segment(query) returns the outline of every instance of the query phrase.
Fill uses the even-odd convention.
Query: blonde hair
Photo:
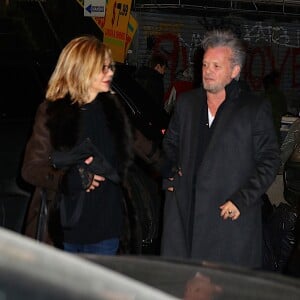
[[[244,65],[246,58],[246,52],[245,45],[242,40],[237,37],[232,31],[228,30],[219,30],[218,29],[207,32],[202,41],[202,47],[205,51],[209,48],[213,48],[222,46],[229,47],[232,51],[233,54],[231,58],[232,66],[239,65],[241,70]],[[239,77],[240,73],[236,76]]]
[[[48,83],[48,87],[46,93],[46,99],[52,102],[65,97],[68,93],[72,101],[81,105],[87,102],[89,94],[88,91],[93,77],[101,72],[106,59],[112,61],[112,54],[109,48],[94,36],[87,35],[85,36],[78,37],[70,41],[63,49],[59,57],[55,68]]]

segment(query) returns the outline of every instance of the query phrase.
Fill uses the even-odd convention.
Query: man
[[[215,30],[207,34],[202,43],[204,51],[202,74],[203,87],[180,95],[163,142],[164,151],[176,170],[175,174],[169,175],[164,214],[164,224],[162,240],[162,255],[172,257],[191,258],[258,268],[261,264],[262,235],[261,216],[262,196],[274,180],[279,166],[279,150],[273,125],[270,103],[259,99],[246,89],[240,88],[238,80],[246,55],[242,42],[231,32]]]
[[[136,79],[142,86],[146,91],[152,99],[154,104],[156,105],[159,110],[163,110],[164,100],[164,76],[167,66],[167,60],[160,54],[153,54],[149,61],[148,66],[144,66],[137,70],[136,75],[135,74]]]

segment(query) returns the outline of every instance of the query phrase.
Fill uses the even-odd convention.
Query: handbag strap
[[[61,221],[61,225],[66,228],[70,228],[72,227],[78,222],[81,215],[84,201],[85,195],[85,191],[81,191],[78,199],[73,213],[71,217],[69,218],[67,218],[66,211],[65,201],[63,193],[61,196],[62,197],[60,200],[60,211]]]
[[[40,191],[41,196],[40,199],[41,203],[40,207],[39,212],[37,223],[36,240],[41,241],[43,241],[43,239],[45,232],[47,220],[48,213],[47,202],[46,192],[45,189],[41,189],[41,193]]]

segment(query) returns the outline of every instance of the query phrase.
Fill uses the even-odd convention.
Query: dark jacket
[[[226,87],[226,105],[223,110],[220,118],[216,115],[210,140],[203,155],[202,163],[197,167],[198,152],[203,150],[197,147],[198,139],[203,138],[201,133],[207,124],[201,124],[200,117],[203,111],[207,116],[206,92],[200,88],[181,95],[178,100],[175,111],[164,139],[164,149],[170,160],[174,162],[182,169],[182,177],[175,175],[175,193],[167,192],[164,214],[164,223],[162,245],[162,254],[166,256],[175,256],[255,267],[261,266],[262,233],[261,220],[261,198],[275,178],[279,164],[279,155],[278,146],[273,124],[270,103],[262,101],[250,93],[241,89],[235,80]],[[230,199],[242,213],[236,221],[224,220],[220,217],[220,206]]]
[[[162,111],[163,110],[164,102],[164,82],[163,75],[158,72],[155,70],[148,67],[142,67],[136,72],[135,77],[136,79],[146,91],[151,98],[154,104],[158,109]]]
[[[79,112],[80,108],[76,104],[72,105],[69,99],[62,99],[55,102],[44,101],[39,107],[37,112],[32,134],[28,142],[26,147],[22,171],[22,175],[26,181],[30,183],[36,187],[27,217],[25,229],[25,234],[36,239],[38,216],[40,207],[42,191],[46,191],[48,206],[49,208],[61,192],[61,182],[65,174],[65,170],[61,169],[57,169],[52,166],[49,159],[54,150],[68,151],[73,148],[78,141],[80,133],[79,119]],[[120,162],[118,169],[121,178],[125,183],[126,175],[126,171],[132,159],[131,142],[131,131],[125,114],[121,105],[116,97],[108,94],[102,94],[103,110],[109,123],[108,125],[113,135],[116,145],[118,161]],[[44,231],[41,235],[41,239],[46,242],[53,244],[57,244],[61,242],[60,229],[54,220],[55,216],[51,219],[51,211],[49,211],[48,219],[50,225]]]

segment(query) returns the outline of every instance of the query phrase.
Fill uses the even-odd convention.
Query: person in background
[[[141,254],[158,254],[160,250],[161,218],[161,210],[162,195],[160,170],[163,159],[161,152],[161,143],[162,135],[161,133],[157,136],[153,138],[143,134],[141,130],[134,130],[134,149],[136,154],[136,158],[137,165],[141,167],[137,172],[136,176],[132,177],[135,186],[139,189],[143,188],[142,181],[146,184],[147,191],[141,189],[142,200],[138,201],[138,207],[142,207],[145,204],[141,212],[143,222],[150,220],[147,231],[149,231],[148,237],[143,239]],[[170,118],[164,108],[164,97],[165,93],[164,86],[164,77],[167,67],[167,60],[161,53],[153,53],[149,59],[147,65],[139,68],[134,75],[135,79],[144,90],[150,101],[149,102],[154,113],[154,117],[157,121],[156,125],[162,130],[166,128]],[[151,209],[147,209],[148,203]],[[148,198],[152,200],[147,201]]]
[[[273,118],[274,124],[278,138],[279,142],[280,140],[280,134],[281,120],[282,116],[286,114],[287,112],[287,105],[286,101],[285,96],[281,90],[279,88],[280,75],[278,71],[275,70],[270,73],[266,75],[263,79],[264,92],[264,96],[271,102]]]
[[[153,54],[150,58],[147,66],[143,66],[136,71],[135,77],[136,79],[151,97],[153,102],[159,110],[163,110],[165,89],[164,91],[164,75],[166,71],[167,65],[167,61],[162,54]]]
[[[180,94],[189,90],[200,87],[202,83],[202,74],[198,71],[201,69],[202,65],[203,51],[202,47],[198,47],[195,51],[193,56],[193,60],[186,70],[177,74],[174,83],[166,94],[166,97],[164,106],[166,111],[170,114],[172,114],[175,104],[177,99]]]
[[[73,253],[90,253],[108,255],[115,255],[118,251],[120,239],[123,229],[123,193],[122,184],[126,178],[127,171],[132,159],[131,140],[131,130],[125,113],[117,97],[111,91],[110,85],[114,74],[114,65],[111,50],[94,36],[81,36],[72,40],[65,46],[60,55],[55,68],[48,83],[45,100],[40,105],[37,112],[31,136],[27,144],[22,169],[22,175],[25,180],[36,187],[26,223],[26,234],[34,238],[39,234],[39,239]],[[41,217],[37,214],[41,203],[46,203],[48,211],[46,225],[41,223]],[[56,210],[52,210],[50,206],[59,206],[59,216],[55,215]]]
[[[246,57],[244,45],[231,31],[215,30],[207,33],[202,42],[204,53],[202,68],[203,87],[189,91],[180,95],[163,141],[163,147],[166,157],[171,163],[169,170],[164,173],[166,194],[161,255],[170,257],[190,258],[228,264],[233,264],[251,268],[260,268],[262,264],[262,219],[261,214],[262,196],[275,179],[279,165],[279,148],[272,120],[272,115],[270,103],[259,98],[239,85],[238,79]]]
[[[281,145],[280,151],[281,165],[281,170],[283,174],[284,197],[286,201],[296,208],[297,206],[300,213],[300,118],[297,118],[292,124],[288,131],[287,135]]]
[[[283,165],[287,162],[294,150],[296,146],[296,145],[300,145],[300,115],[292,124],[289,129],[287,134],[283,142],[282,142],[280,150],[281,150],[280,156],[282,165]]]

